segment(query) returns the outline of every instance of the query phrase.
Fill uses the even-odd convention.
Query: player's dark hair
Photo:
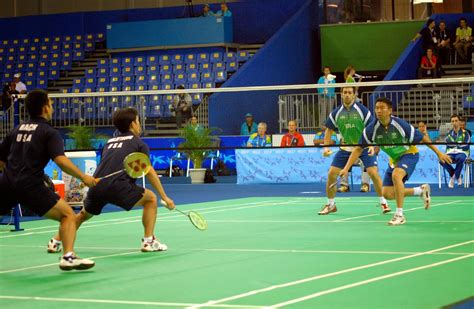
[[[49,101],[48,95],[46,91],[40,89],[36,89],[29,92],[25,99],[25,103],[26,109],[31,118],[37,117],[41,115],[44,106],[48,105]]]
[[[138,111],[134,108],[126,108],[120,109],[118,110],[113,113],[113,123],[116,128],[122,133],[126,133],[130,130],[130,126],[133,121],[135,121],[138,115]]]
[[[352,89],[353,93],[355,93],[355,87],[349,86],[344,86],[346,87],[341,87],[341,91],[342,93],[344,89],[350,89],[348,88]]]
[[[431,19],[431,18],[427,20],[426,24],[427,28],[433,21],[434,23],[434,19]]]
[[[390,108],[394,107],[393,106],[392,101],[385,97],[379,97],[381,98],[377,98],[376,103],[380,102],[384,103]]]
[[[459,115],[455,114],[453,114],[452,116],[451,114],[450,120],[452,120],[454,118],[458,118],[458,120],[461,120],[461,117]]]

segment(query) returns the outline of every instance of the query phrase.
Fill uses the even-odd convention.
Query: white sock
[[[60,244],[61,242],[61,240],[57,240],[54,238],[52,238],[54,244]]]
[[[403,216],[403,208],[396,208],[396,214],[400,216]]]
[[[417,196],[421,195],[423,190],[421,186],[417,187],[415,187],[413,188],[414,192],[414,195]]]
[[[74,252],[68,252],[63,255],[64,256],[69,256],[74,255]]]
[[[335,199],[328,199],[328,203],[330,206],[334,206],[335,202]]]
[[[382,196],[380,198],[379,196],[380,204],[387,204],[387,203],[386,199]]]
[[[153,241],[153,236],[149,237],[145,237],[143,238],[145,242],[149,242]]]

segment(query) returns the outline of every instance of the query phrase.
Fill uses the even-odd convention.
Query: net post
[[[13,210],[14,228],[9,231],[14,232],[24,231],[24,229],[20,228],[20,208],[19,203],[18,206],[17,204]]]

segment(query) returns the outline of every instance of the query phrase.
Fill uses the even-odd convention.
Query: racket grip
[[[167,206],[167,203],[162,199],[160,199],[160,204],[164,206]]]

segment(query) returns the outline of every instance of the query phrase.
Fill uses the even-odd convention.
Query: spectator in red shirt
[[[418,78],[420,79],[424,77],[438,78],[437,77],[437,59],[435,55],[433,55],[433,50],[429,47],[426,52],[426,55],[422,57],[421,61],[421,65],[419,69],[418,70]]]
[[[290,120],[288,124],[288,133],[286,133],[283,137],[281,142],[280,147],[292,147],[296,146],[300,147],[305,146],[304,139],[302,135],[296,131],[296,123],[294,120]]]

